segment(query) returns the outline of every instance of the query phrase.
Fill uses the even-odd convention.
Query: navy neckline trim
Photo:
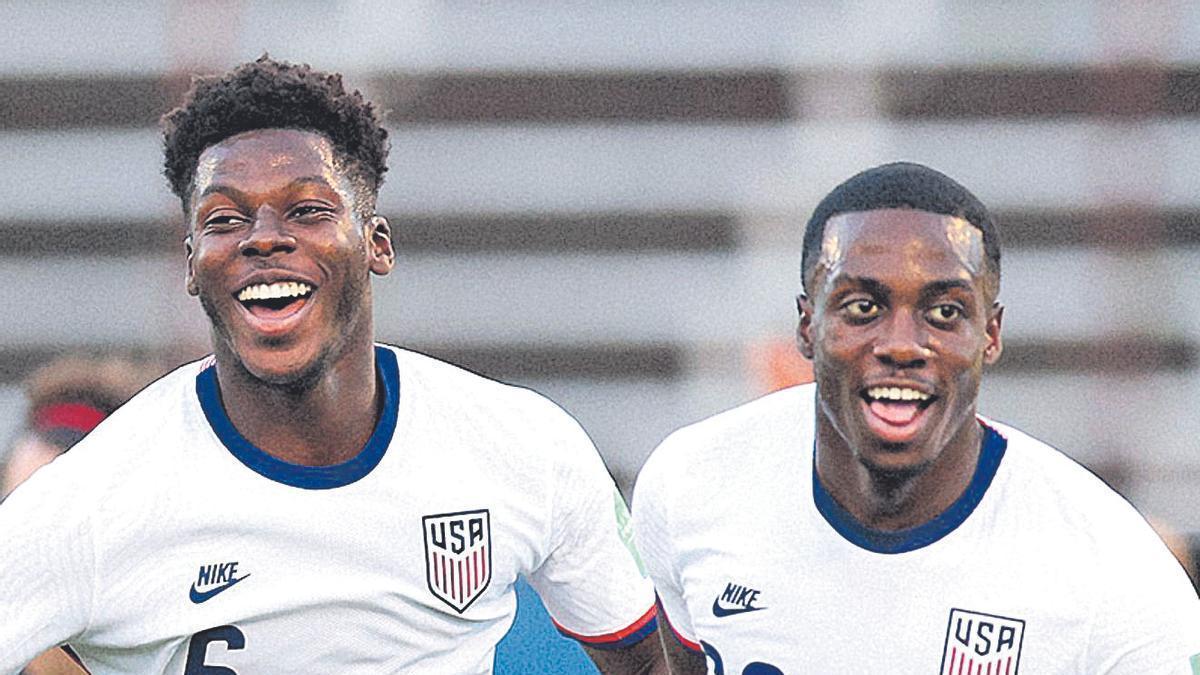
[[[964,522],[979,504],[995,476],[1007,447],[1007,440],[988,425],[980,422],[984,433],[979,459],[973,477],[963,494],[945,511],[927,523],[908,529],[896,531],[879,531],[864,526],[832,498],[820,481],[817,473],[814,441],[813,482],[813,496],[817,509],[829,524],[848,541],[863,549],[882,554],[894,554],[912,551],[929,545],[943,538]]]
[[[242,464],[268,479],[294,487],[309,489],[330,489],[348,485],[364,477],[378,465],[391,441],[397,424],[399,385],[398,367],[395,354],[387,348],[375,345],[376,370],[385,396],[381,414],[375,429],[363,449],[354,457],[342,463],[328,466],[308,466],[295,464],[281,460],[256,447],[238,432],[226,414],[221,403],[215,366],[207,367],[196,376],[196,390],[202,409],[209,424],[222,443]]]

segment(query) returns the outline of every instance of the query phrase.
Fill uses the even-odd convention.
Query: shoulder
[[[476,429],[479,433],[520,440],[527,449],[542,447],[556,447],[562,443],[581,444],[592,449],[591,442],[575,418],[547,397],[530,389],[498,381],[424,354],[384,344],[396,356],[400,382],[399,389],[402,406],[412,406],[424,413],[433,411],[463,428]]]
[[[995,430],[1007,441],[1003,467],[1015,481],[1025,495],[1025,500],[1040,507],[1055,504],[1055,513],[1078,524],[1094,520],[1109,519],[1115,516],[1122,518],[1134,516],[1141,520],[1136,511],[1126,500],[1085,467],[1056,448],[1011,426],[981,418],[984,424]]]
[[[1091,569],[1118,574],[1160,566],[1178,567],[1165,545],[1138,510],[1128,501],[1085,467],[1059,450],[1012,427],[987,420],[983,420],[1009,441],[1001,469],[1008,473],[1005,508],[1021,512],[1017,515],[1027,523],[1034,523],[1069,552],[1086,559]]]
[[[499,381],[425,354],[389,345],[382,345],[396,356],[402,396],[410,389],[418,389],[411,394],[419,396],[454,398],[459,403],[481,407],[493,406],[499,408],[509,407],[528,408],[536,412],[561,411],[556,405],[543,396],[529,389]]]
[[[180,367],[149,385],[105,419],[83,439],[68,451],[37,471],[18,491],[27,491],[46,504],[71,504],[89,512],[113,493],[126,491],[147,471],[146,467],[161,457],[160,449],[167,446],[166,438],[187,426],[184,408],[189,402],[196,408],[194,389],[196,376],[205,363],[198,361]],[[55,495],[68,495],[66,500]],[[148,480],[153,484],[155,480],[152,475]]]
[[[816,386],[810,384],[793,387],[772,393],[673,432],[652,453],[639,474],[637,485],[637,495],[657,493],[668,487],[673,493],[686,494],[701,483],[737,472],[751,471],[756,467],[769,467],[781,452],[800,457],[809,457],[811,448]]]
[[[65,456],[83,456],[103,452],[112,453],[135,452],[141,443],[154,443],[167,434],[183,429],[187,424],[188,411],[192,409],[199,411],[196,389],[196,376],[211,365],[211,356],[179,367],[150,384],[100,423],[97,427]]]

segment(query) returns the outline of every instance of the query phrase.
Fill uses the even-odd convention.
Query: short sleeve
[[[1193,675],[1200,672],[1200,600],[1182,568],[1144,521],[1138,536],[1125,550],[1111,552],[1113,570],[1099,603],[1088,648],[1088,672],[1116,675],[1138,675],[1146,673]]]
[[[16,673],[40,652],[76,638],[86,628],[91,610],[94,565],[90,519],[78,506],[82,501],[58,470],[61,459],[39,470],[0,504],[0,627],[0,673]]]
[[[530,574],[529,581],[541,598],[559,631],[589,646],[599,648],[620,648],[639,642],[654,631],[657,624],[652,585],[646,576],[632,539],[630,517],[624,501],[589,438],[572,420],[569,429],[565,430],[554,453],[556,467],[553,488],[551,538],[549,554],[541,565]]]
[[[675,563],[678,559],[673,552],[670,538],[671,530],[668,520],[670,502],[669,489],[669,469],[663,466],[660,447],[643,468],[638,477],[634,498],[634,538],[655,588],[661,610],[660,616],[683,646],[697,652],[701,651],[685,602]]]

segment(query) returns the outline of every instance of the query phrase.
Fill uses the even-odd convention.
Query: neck
[[[265,382],[251,374],[233,354],[219,350],[215,353],[218,382],[222,404],[233,426],[253,445],[280,460],[306,466],[327,466],[342,463],[354,457],[363,449],[373,432],[378,419],[382,393],[377,381],[373,344],[368,342],[361,347],[347,348],[310,381],[296,384],[277,384]]]
[[[966,490],[974,474],[982,442],[982,431],[972,413],[938,455],[929,462],[901,470],[884,469],[864,462],[822,411],[818,410],[816,448],[817,473],[826,491],[862,525],[878,531],[894,531],[912,528],[929,522],[947,510]]]

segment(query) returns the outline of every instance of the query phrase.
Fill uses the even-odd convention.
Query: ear
[[[368,258],[370,270],[377,275],[387,275],[394,268],[396,255],[393,243],[390,225],[384,216],[375,215],[368,221],[366,233]]]
[[[192,236],[190,233],[183,239],[186,261],[186,267],[185,286],[188,294],[194,296],[198,295],[199,290],[195,279],[193,257],[194,259],[194,249],[192,241]]]
[[[811,301],[805,294],[799,294],[796,299],[799,320],[797,330],[797,344],[800,352],[806,359],[813,360],[813,355],[812,320],[813,306]]]
[[[1004,307],[997,301],[992,307],[985,330],[987,343],[984,349],[984,363],[988,365],[996,363],[1000,357],[1003,349],[1001,334],[1001,329]]]

